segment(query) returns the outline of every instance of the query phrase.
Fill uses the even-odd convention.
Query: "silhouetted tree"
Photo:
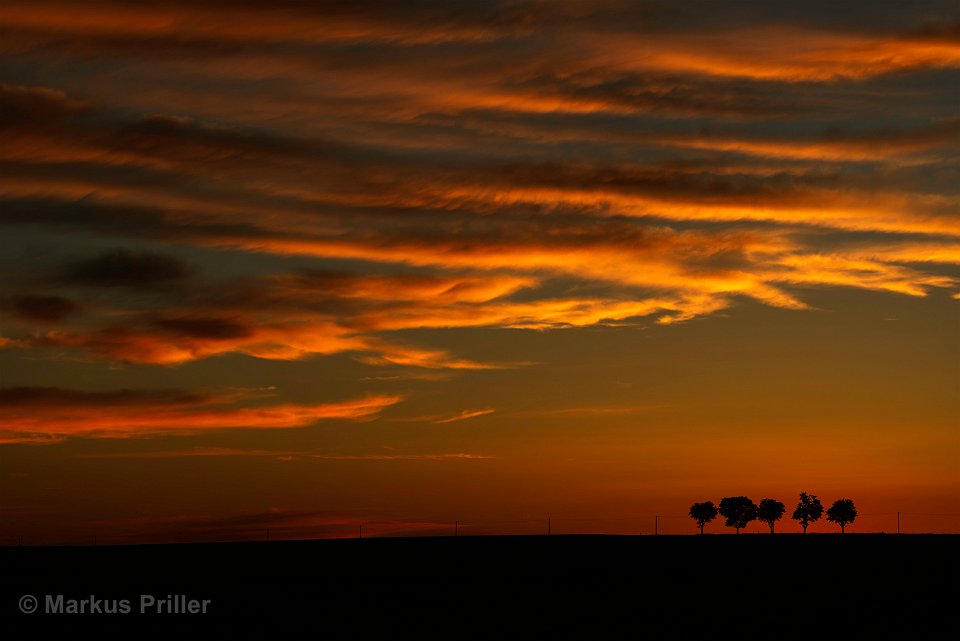
[[[702,535],[705,524],[713,520],[718,514],[717,510],[712,501],[694,503],[690,508],[689,513],[691,518],[695,520],[700,530]]]
[[[783,503],[773,499],[765,498],[760,501],[757,510],[757,516],[758,520],[767,523],[770,529],[770,533],[774,535],[774,523],[782,518],[785,512],[785,506]]]
[[[798,504],[792,515],[792,519],[797,521],[802,525],[804,535],[809,524],[820,519],[823,514],[824,509],[819,499],[814,495],[807,495],[804,491],[800,496]]]
[[[726,519],[725,525],[736,528],[736,533],[739,534],[739,530],[745,527],[751,521],[757,519],[757,508],[753,501],[747,497],[743,496],[725,497],[720,501],[719,510],[719,514]]]
[[[853,501],[849,499],[838,499],[826,512],[827,516],[827,520],[838,524],[841,528],[841,534],[845,533],[845,526],[854,521],[857,515],[857,511]]]

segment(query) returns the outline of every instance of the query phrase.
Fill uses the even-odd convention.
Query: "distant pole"
[[[548,518],[548,536],[551,535],[552,527],[552,519],[550,518]]]
[[[455,521],[455,537],[458,536],[458,521]]]
[[[658,535],[658,524],[659,516],[657,515],[655,515],[655,535]]]
[[[898,510],[897,515],[897,534],[900,534],[900,513]]]

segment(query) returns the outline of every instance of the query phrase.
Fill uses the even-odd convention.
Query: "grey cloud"
[[[52,323],[59,322],[77,313],[82,309],[82,305],[70,299],[59,296],[50,295],[25,294],[12,297],[10,303],[14,314],[23,320],[46,323]]]
[[[59,272],[57,278],[62,283],[101,287],[138,287],[169,283],[184,280],[190,275],[191,269],[181,260],[172,256],[148,252],[139,252],[122,249],[117,249],[86,259],[67,264]]]

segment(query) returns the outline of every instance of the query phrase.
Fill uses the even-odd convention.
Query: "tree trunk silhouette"
[[[700,525],[700,534],[703,535],[704,524],[702,522]]]
[[[740,528],[738,526],[736,529],[736,534],[740,534],[739,533]]]
[[[844,534],[845,532],[845,525],[843,524],[841,524],[841,534]]]
[[[807,528],[807,524],[802,524],[803,529],[803,533],[805,536]]]
[[[774,524],[772,521],[769,525],[771,534],[774,534]]]

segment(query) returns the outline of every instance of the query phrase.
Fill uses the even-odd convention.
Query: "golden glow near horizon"
[[[895,531],[898,511],[905,531],[960,532],[958,401],[960,389],[960,47],[956,21],[939,3],[730,3],[575,2],[429,3],[170,2],[148,7],[108,0],[84,3],[12,0],[0,5],[0,242],[3,246],[0,300],[0,537],[68,543],[95,531],[122,541],[159,540],[175,529],[222,538],[243,537],[269,526],[276,536],[348,536],[359,522],[382,534],[445,532],[456,519],[470,532],[539,531],[545,518],[556,518],[557,531],[649,532],[658,514],[661,532],[694,533],[689,504],[739,494],[794,503],[800,491],[857,501],[861,515],[850,531]]]

